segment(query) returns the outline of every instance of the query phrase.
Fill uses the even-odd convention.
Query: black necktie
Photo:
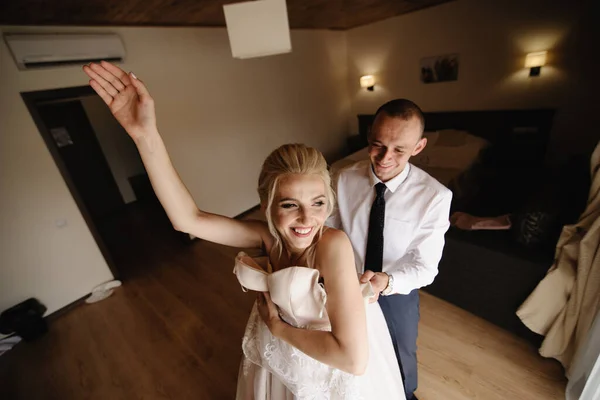
[[[374,272],[382,272],[383,250],[384,239],[383,234],[384,230],[385,210],[385,200],[384,195],[387,188],[385,184],[381,182],[375,185],[376,193],[376,197],[372,205],[369,222],[369,226],[366,255],[365,260],[365,270],[370,270]]]

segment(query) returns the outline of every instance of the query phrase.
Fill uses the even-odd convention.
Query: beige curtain
[[[546,336],[539,351],[542,356],[555,358],[562,363],[569,377],[571,364],[574,354],[585,339],[600,308],[600,142],[592,155],[591,162],[592,182],[587,207],[576,224],[564,226],[557,245],[555,261],[548,273],[518,310],[517,314],[524,324],[533,331]]]

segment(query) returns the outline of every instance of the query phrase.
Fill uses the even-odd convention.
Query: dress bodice
[[[270,293],[272,301],[278,306],[281,318],[289,324],[298,327],[309,327],[313,329],[329,330],[330,326],[325,307],[327,295],[323,286],[319,281],[319,272],[315,269],[297,266],[285,268],[274,272],[267,272],[252,258],[241,252],[236,258],[234,271],[243,289]]]
[[[241,251],[236,258],[234,271],[243,289],[270,293],[272,301],[278,306],[281,318],[289,324],[298,327],[323,330],[330,330],[330,324],[325,307],[327,299],[327,295],[323,286],[319,281],[320,275],[318,270],[311,268],[299,266],[293,266],[272,272],[267,259],[262,259],[265,269],[258,263],[262,260],[255,260]],[[362,295],[366,302],[373,294],[371,284],[361,284]]]

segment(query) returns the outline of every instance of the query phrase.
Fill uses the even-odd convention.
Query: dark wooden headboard
[[[530,110],[504,110],[482,111],[433,112],[425,113],[425,131],[433,131],[445,129],[465,130],[472,134],[487,139],[494,147],[506,149],[514,156],[521,160],[528,160],[536,164],[542,161],[545,156],[555,111],[554,109],[532,109]],[[358,114],[360,140],[366,144],[366,140],[375,115]]]

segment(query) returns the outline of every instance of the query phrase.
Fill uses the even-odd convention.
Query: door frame
[[[67,100],[90,96],[98,96],[90,86],[80,86],[67,88],[25,92],[20,93],[23,100],[48,149],[81,213],[99,249],[115,279],[118,279],[120,275],[107,247],[102,238],[84,202],[82,197],[72,179],[66,166],[59,153],[52,136],[42,119],[37,108],[38,103],[59,100]]]

